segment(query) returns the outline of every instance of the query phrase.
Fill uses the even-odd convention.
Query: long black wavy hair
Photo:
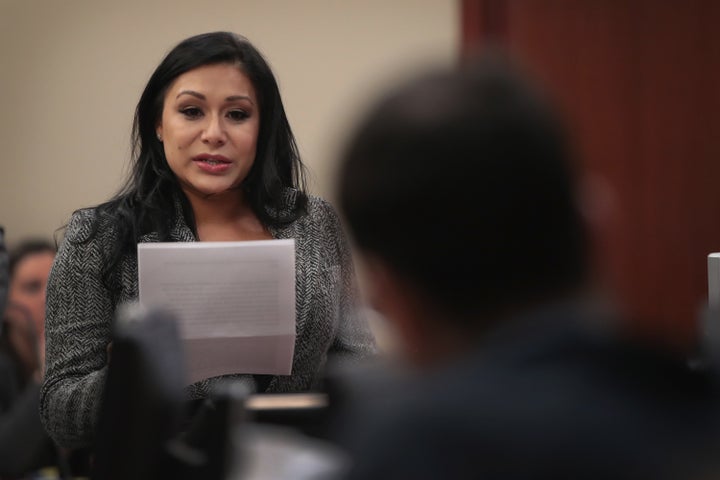
[[[191,37],[181,42],[168,53],[151,76],[136,107],[132,131],[132,160],[130,173],[124,185],[112,199],[96,208],[95,235],[100,225],[112,225],[115,233],[113,246],[107,253],[103,275],[106,285],[112,289],[112,275],[124,255],[136,253],[138,239],[145,234],[156,231],[160,241],[169,241],[176,198],[180,200],[185,220],[197,237],[195,220],[189,202],[167,162],[162,144],[156,135],[156,127],[160,122],[166,93],[176,78],[184,73],[199,67],[216,64],[235,64],[250,80],[255,88],[261,113],[255,161],[241,187],[253,211],[266,227],[276,227],[292,222],[304,213],[307,201],[304,170],[293,134],[287,119],[275,77],[263,56],[246,38],[230,32],[212,32]],[[288,211],[285,193],[289,188],[295,191],[293,206]]]

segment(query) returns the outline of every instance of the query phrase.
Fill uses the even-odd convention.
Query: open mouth
[[[226,163],[230,163],[228,162],[224,162],[219,160],[209,159],[199,159],[197,160],[210,165],[217,165]]]
[[[194,161],[205,164],[211,166],[215,166],[219,165],[230,164],[231,160],[221,155],[214,155],[202,154],[193,158]]]
[[[232,162],[230,159],[220,155],[212,155],[202,154],[193,158],[193,160],[198,167],[207,172],[213,174],[217,174],[225,172],[231,168]]]

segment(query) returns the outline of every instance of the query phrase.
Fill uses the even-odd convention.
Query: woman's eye
[[[200,118],[198,117],[202,116],[202,112],[199,108],[195,107],[188,107],[183,109],[182,108],[181,112],[184,116],[190,119]]]
[[[248,118],[250,116],[249,115],[246,111],[242,110],[230,110],[227,115],[231,120],[239,122],[244,120]]]

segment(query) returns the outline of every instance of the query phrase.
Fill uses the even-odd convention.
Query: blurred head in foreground
[[[410,359],[419,364],[433,363],[468,344],[494,324],[515,313],[567,297],[584,286],[587,274],[585,227],[577,206],[568,147],[558,118],[541,97],[501,58],[489,57],[456,70],[431,72],[387,94],[364,120],[346,150],[340,174],[340,204],[368,271],[370,302],[396,325]]]
[[[571,155],[562,128],[551,107],[505,62],[488,56],[479,63],[419,76],[386,95],[364,120],[349,144],[341,170],[340,204],[365,264],[371,303],[397,327],[409,360],[431,369],[405,383],[398,379],[368,392],[346,427],[349,449],[355,462],[349,478],[598,478],[688,478],[716,464],[720,426],[718,379],[714,371],[689,369],[686,358],[623,334],[621,320],[592,301],[597,287],[590,275],[589,248],[601,230],[590,188],[574,180]]]

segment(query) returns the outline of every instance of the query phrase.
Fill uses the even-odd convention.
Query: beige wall
[[[311,191],[332,198],[334,158],[348,128],[386,82],[431,60],[453,61],[459,44],[459,17],[457,0],[153,0],[0,0],[0,85],[2,112],[0,119],[1,166],[0,171],[0,225],[4,225],[10,243],[29,235],[49,236],[66,221],[72,210],[106,200],[120,186],[129,156],[129,133],[134,106],[148,77],[166,51],[183,38],[203,31],[230,30],[244,34],[267,56],[278,78],[289,118],[312,177]]]

